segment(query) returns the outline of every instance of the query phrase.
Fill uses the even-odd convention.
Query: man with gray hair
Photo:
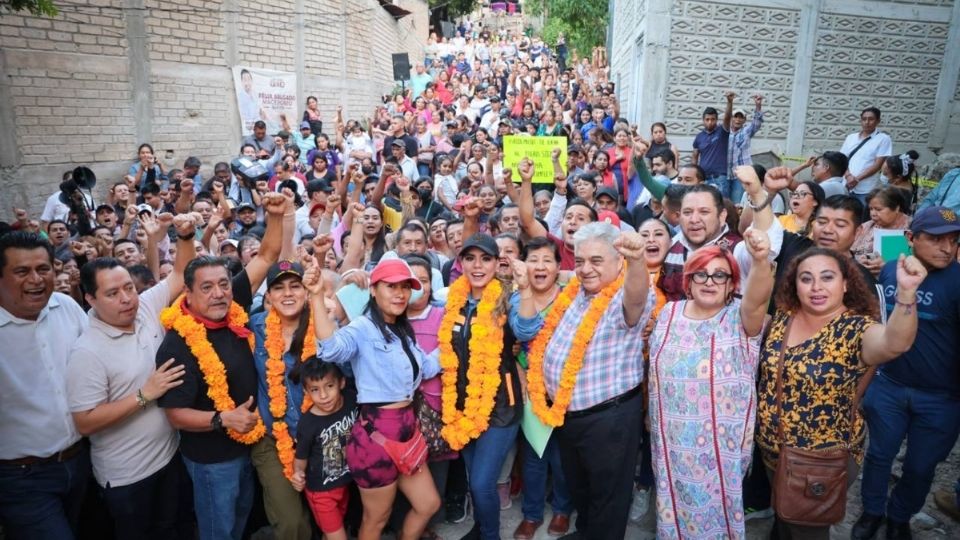
[[[534,410],[544,423],[557,427],[562,462],[578,514],[576,528],[586,539],[624,539],[633,485],[633,476],[639,448],[643,407],[640,385],[643,378],[642,334],[656,297],[650,293],[649,278],[643,259],[643,242],[638,233],[620,231],[609,223],[597,222],[581,226],[573,236],[576,277],[561,294],[554,308],[563,310],[557,322],[546,321],[537,312],[522,263],[515,264],[515,281],[519,290],[521,321],[538,327],[547,340],[541,356],[536,353],[538,347],[532,345],[528,373],[530,396]],[[586,346],[578,346],[578,334],[589,336]]]

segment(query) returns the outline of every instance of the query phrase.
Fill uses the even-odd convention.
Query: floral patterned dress
[[[649,409],[652,440],[651,444],[657,493],[657,538],[744,539],[745,529],[742,495],[742,480],[751,462],[756,405],[756,374],[760,336],[748,338],[743,330],[738,300],[734,300],[710,320],[692,320],[683,315],[685,301],[667,303],[663,309],[652,337],[649,376]]]

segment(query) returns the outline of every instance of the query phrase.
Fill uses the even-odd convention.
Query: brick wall
[[[391,53],[408,52],[413,62],[421,58],[428,25],[426,0],[402,0],[401,5],[413,14],[396,21],[374,0],[91,0],[60,5],[60,14],[54,18],[4,14],[0,22],[0,123],[15,126],[0,133],[0,219],[10,219],[13,204],[38,215],[46,198],[55,191],[63,172],[83,163],[98,173],[97,198],[102,201],[106,189],[125,174],[141,142],[150,142],[168,167],[179,167],[189,154],[202,158],[204,175],[212,174],[212,164],[235,156],[241,137],[230,66],[249,65],[299,73],[304,94],[320,97],[324,120],[332,121],[337,105],[342,105],[350,119],[366,115],[393,86]],[[304,64],[295,65],[299,47]]]

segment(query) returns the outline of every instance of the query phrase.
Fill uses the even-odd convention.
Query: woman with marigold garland
[[[308,299],[303,266],[293,261],[283,260],[273,264],[266,274],[268,310],[251,316],[250,327],[254,336],[254,361],[258,376],[257,405],[268,435],[252,448],[251,458],[264,491],[264,505],[267,516],[278,538],[310,540],[311,530],[307,515],[293,482],[294,444],[297,426],[306,403],[303,388],[299,379],[300,364],[317,356],[316,342],[312,332],[311,304],[317,301],[324,307],[323,297]]]
[[[412,508],[406,515],[399,540],[418,540],[440,506],[440,499],[426,464],[427,449],[417,424],[416,414],[412,405],[413,393],[423,380],[436,376],[439,370],[435,354],[427,355],[417,344],[415,332],[406,314],[413,290],[421,290],[420,282],[405,262],[399,259],[384,259],[377,264],[370,275],[370,299],[364,314],[338,330],[326,310],[314,310],[315,328],[323,360],[339,364],[350,363],[356,382],[360,411],[347,443],[346,460],[354,480],[360,491],[363,508],[363,516],[358,538],[362,540],[379,539],[388,520],[398,489],[410,501]],[[314,257],[322,260],[333,242],[324,236],[315,246]],[[327,285],[311,285],[312,294],[320,296]]]
[[[696,250],[687,261],[682,275],[686,300],[665,304],[651,338],[649,377],[649,408],[652,451],[656,483],[658,538],[744,538],[745,528],[741,482],[751,463],[756,406],[756,375],[760,337],[774,280],[772,268],[767,260],[771,242],[764,231],[749,229],[745,235],[745,245],[753,260],[744,287],[743,301],[733,297],[740,285],[740,269],[731,252],[713,245]]]
[[[523,409],[522,389],[514,351],[516,342],[531,340],[535,332],[518,326],[516,312],[511,312],[509,301],[512,290],[497,278],[499,250],[496,241],[488,234],[474,234],[463,244],[458,259],[464,273],[450,285],[445,315],[438,334],[442,377],[442,435],[454,450],[461,451],[466,465],[474,508],[475,525],[469,536],[485,539],[500,539],[500,504],[497,488],[498,475],[509,450],[515,444]]]

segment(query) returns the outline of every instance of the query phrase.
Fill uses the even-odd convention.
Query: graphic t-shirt
[[[952,261],[949,266],[941,270],[931,271],[920,285],[916,294],[918,321],[917,335],[911,348],[905,353],[879,368],[881,373],[900,384],[923,390],[947,393],[955,397],[960,397],[960,364],[957,352],[960,348],[960,289],[956,285],[960,280],[960,264]],[[879,281],[883,289],[888,315],[896,305],[896,261],[890,261],[881,270]]]
[[[349,483],[351,479],[345,456],[345,449],[350,433],[357,416],[356,394],[347,390],[343,395],[343,403],[341,409],[331,415],[321,416],[309,411],[302,415],[297,427],[298,436],[295,453],[296,459],[306,459],[308,463],[306,474],[306,488],[311,491],[326,491]]]

